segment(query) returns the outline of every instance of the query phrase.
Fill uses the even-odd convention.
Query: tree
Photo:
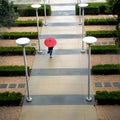
[[[120,22],[120,0],[107,0],[109,11],[110,11],[114,14],[116,14],[119,22]]]
[[[117,36],[115,40],[116,40],[116,44],[117,44],[119,48],[120,46],[120,25],[117,25],[116,28],[116,34]]]
[[[108,4],[109,11],[113,12],[112,13],[117,15],[117,20],[118,22],[116,28],[116,33],[117,37],[116,38],[116,42],[120,48],[120,0],[107,0]]]
[[[16,20],[18,16],[17,12],[16,14],[15,11],[14,6],[12,1],[10,4],[8,0],[0,0],[0,25],[3,26],[10,27],[14,25]]]

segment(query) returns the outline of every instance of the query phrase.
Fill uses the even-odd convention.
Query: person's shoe
[[[52,58],[52,56],[49,57]]]

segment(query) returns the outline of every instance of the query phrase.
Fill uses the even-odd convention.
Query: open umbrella
[[[46,38],[44,42],[44,44],[48,47],[54,47],[55,46],[57,42],[55,38]]]

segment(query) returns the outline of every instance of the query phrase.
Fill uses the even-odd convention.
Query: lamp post
[[[86,99],[88,102],[92,101],[92,97],[90,95],[90,86],[91,76],[90,78],[91,74],[91,44],[97,41],[97,38],[90,36],[86,37],[85,38],[84,36],[83,41],[88,44],[89,49],[88,54],[88,95]]]
[[[48,2],[50,6],[50,0]]]
[[[32,98],[30,96],[29,89],[28,76],[27,63],[26,57],[25,46],[29,44],[30,40],[29,38],[20,38],[16,40],[16,43],[20,46],[22,46],[23,50],[23,55],[25,68],[26,79],[27,91],[27,96],[26,100],[27,102],[31,102],[32,100]]]
[[[81,4],[81,0],[80,1],[80,3],[79,5],[78,3],[79,9],[79,26],[81,23],[81,9],[80,5]]]
[[[40,48],[40,33],[39,26],[38,13],[38,9],[42,6],[38,4],[34,4],[30,6],[36,10],[36,16],[37,26],[38,38],[38,44],[39,50],[38,48],[38,53],[42,53],[41,49]]]
[[[43,0],[44,2],[44,17],[45,21],[44,25],[47,26],[46,19],[46,4],[45,0]]]
[[[77,0],[77,4],[80,2]]]
[[[79,7],[83,8],[82,9],[82,40],[84,37],[84,8],[88,6],[89,5],[85,3],[81,3],[80,5],[79,3]],[[84,44],[83,40],[82,42],[82,46],[81,53],[85,53]]]

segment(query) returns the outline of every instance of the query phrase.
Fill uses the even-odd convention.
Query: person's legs
[[[49,50],[50,57],[52,57],[52,54],[53,50]]]

